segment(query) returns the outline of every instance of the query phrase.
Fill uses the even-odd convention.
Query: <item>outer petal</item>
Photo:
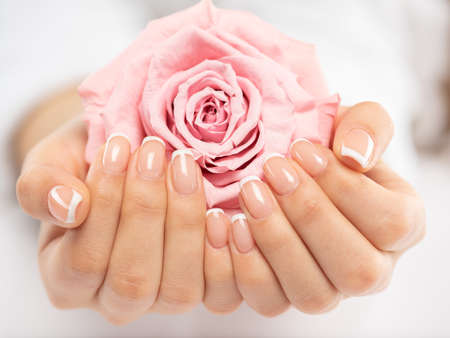
[[[278,63],[286,67],[298,75],[297,81],[303,88],[311,94],[318,97],[324,97],[328,95],[328,90],[318,60],[315,50],[313,45],[301,42],[291,38],[277,30],[276,28],[250,13],[239,11],[222,9],[218,9],[217,19],[215,27],[219,30],[223,30],[232,34],[247,42]]]
[[[115,116],[109,116],[110,112],[105,112],[105,108],[112,96],[115,88],[123,77],[128,76],[123,74],[124,69],[128,66],[129,62],[139,56],[147,54],[156,46],[186,26],[192,25],[206,29],[216,20],[217,10],[209,0],[205,0],[192,7],[157,20],[151,21],[135,41],[109,64],[86,78],[79,88],[79,93],[82,98],[88,124],[96,128],[89,127],[89,137],[93,139],[88,142],[86,156],[88,163],[92,160],[97,148],[104,142],[106,136],[113,131],[114,126],[120,126],[123,132],[127,132],[131,140],[134,149],[143,135],[142,128],[137,127],[136,118],[125,117],[125,110]],[[100,123],[99,119],[106,115],[106,129],[99,128]],[[108,109],[117,112],[118,107],[123,103],[116,101]],[[126,112],[130,114],[135,114],[131,111]],[[145,70],[142,75],[147,74]]]
[[[86,105],[91,105],[102,106],[106,104],[117,81],[123,69],[128,63],[132,59],[139,55],[147,53],[149,50],[161,43],[181,29],[187,26],[192,25],[205,29],[211,26],[217,15],[217,9],[212,5],[210,1],[203,1],[190,8],[150,22],[131,45],[126,49],[109,64],[87,78],[83,82],[79,87],[79,91],[84,100]]]

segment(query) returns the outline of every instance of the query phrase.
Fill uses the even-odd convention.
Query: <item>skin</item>
[[[179,196],[171,182],[171,163],[166,163],[166,173],[158,179],[146,180],[137,174],[136,163],[139,149],[131,156],[125,173],[117,175],[106,174],[102,169],[102,148],[90,169],[84,162],[84,150],[87,137],[83,123],[76,118],[42,140],[27,154],[17,185],[17,197],[24,211],[41,221],[39,244],[39,263],[44,284],[51,301],[58,308],[87,307],[99,312],[113,324],[126,324],[149,312],[174,313],[186,312],[202,302],[211,311],[217,313],[233,312],[244,299],[256,312],[266,316],[276,316],[292,306],[305,313],[324,313],[336,307],[343,298],[379,292],[388,285],[394,266],[401,254],[422,239],[425,233],[424,205],[411,186],[380,160],[393,134],[392,122],[380,104],[365,102],[341,111],[337,119],[332,150],[314,144],[329,163],[319,175],[311,176],[294,157],[287,160],[299,177],[300,183],[292,193],[280,196],[271,187],[269,182],[257,182],[271,199],[272,211],[262,218],[253,218],[241,196],[241,207],[246,216],[255,245],[246,253],[240,253],[229,230],[225,246],[213,247],[208,239],[205,225],[207,221],[205,201],[201,184],[194,193],[187,196]],[[51,188],[61,184],[76,189],[83,197],[73,224],[65,224],[54,219],[48,211],[47,196]],[[372,135],[376,148],[367,167],[361,168],[357,162],[339,156],[343,137],[354,127],[362,128]],[[230,230],[231,222],[225,214],[219,219]],[[198,179],[201,183],[201,170],[197,167]]]

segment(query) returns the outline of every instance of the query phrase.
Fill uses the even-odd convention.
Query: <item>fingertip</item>
[[[345,132],[340,139],[336,141],[333,147],[333,150],[338,158],[348,167],[356,171],[365,172],[369,170],[373,167],[373,163],[376,162],[376,148],[375,137],[372,132],[365,128],[355,127]]]
[[[228,242],[228,218],[225,214],[223,210],[219,208],[213,208],[206,211],[206,229],[207,239],[209,243],[212,247],[216,249],[220,249],[226,246]]]
[[[48,214],[54,219],[54,223],[65,228],[76,228],[84,221],[87,216],[89,208],[89,194],[87,189],[83,189],[78,186],[76,187],[65,185],[57,185],[50,189],[47,196],[48,200]]]
[[[89,209],[89,192],[82,181],[61,169],[43,166],[34,166],[23,172],[19,178],[16,185],[16,192],[18,201],[23,210],[29,215],[41,221],[45,221],[66,228],[73,228],[79,226],[87,216]]]
[[[352,169],[359,172],[367,172],[375,166],[388,145],[394,133],[394,128],[392,120],[387,112],[380,104],[373,102],[361,102],[348,109],[341,117],[337,124],[332,149],[336,156],[343,164]]]

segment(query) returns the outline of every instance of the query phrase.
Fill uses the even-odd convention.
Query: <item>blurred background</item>
[[[450,2],[446,0],[318,0],[284,0],[272,1],[250,0],[215,0],[217,6],[251,11],[292,37],[315,44],[331,91],[340,93],[346,106],[368,99],[379,102],[392,114],[397,132],[385,159],[402,175],[409,179],[424,199],[427,208],[428,234],[425,241],[406,254],[399,264],[389,289],[380,295],[347,300],[338,309],[327,315],[311,317],[292,311],[272,320],[263,320],[244,305],[233,315],[222,317],[209,314],[201,307],[187,315],[170,317],[154,315],[120,329],[111,326],[89,310],[61,311],[52,308],[41,285],[36,258],[38,223],[22,214],[15,200],[14,187],[17,171],[14,161],[18,151],[34,140],[22,140],[20,131],[24,122],[29,126],[38,111],[54,114],[55,124],[73,110],[82,110],[74,88],[86,75],[104,65],[129,44],[150,20],[190,6],[197,1],[179,0],[104,0],[50,1],[0,0],[0,140],[1,144],[0,187],[0,281],[0,336],[120,336],[169,335],[218,336],[223,335],[284,336],[288,335],[361,337],[366,336],[450,336],[450,272],[448,266],[450,230]]]

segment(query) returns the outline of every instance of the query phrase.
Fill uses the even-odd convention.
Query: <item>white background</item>
[[[438,31],[422,32],[448,20],[448,8],[443,1],[342,1],[224,1],[215,1],[220,6],[252,10],[285,32],[299,39],[317,44],[322,63],[332,90],[339,92],[347,105],[362,100],[375,100],[384,104],[394,118],[397,131],[388,159],[396,169],[411,180],[424,198],[428,213],[428,235],[424,242],[409,252],[400,260],[389,289],[380,295],[347,300],[335,311],[322,316],[307,316],[292,310],[274,319],[262,318],[244,305],[232,315],[218,316],[210,314],[201,306],[190,314],[175,316],[149,315],[126,327],[116,328],[107,323],[97,314],[87,310],[60,311],[52,308],[41,284],[36,261],[37,224],[21,213],[15,201],[13,186],[14,176],[9,156],[10,134],[21,115],[41,98],[54,90],[79,80],[105,63],[125,47],[149,19],[186,7],[191,1],[27,1],[0,0],[0,138],[1,142],[0,191],[0,336],[44,336],[48,337],[81,336],[247,336],[343,336],[347,337],[450,336],[450,266],[448,262],[450,235],[449,207],[450,195],[450,157],[416,156],[410,138],[409,125],[414,108],[428,102],[421,95],[424,88],[414,69],[411,46],[410,11],[424,21],[414,22],[425,38],[418,58],[421,70],[428,74],[444,52],[440,47]]]

